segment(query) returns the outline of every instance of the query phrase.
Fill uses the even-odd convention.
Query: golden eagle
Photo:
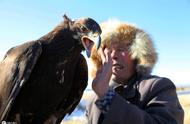
[[[101,39],[100,37],[101,29],[98,23],[94,20],[90,18],[80,18],[73,21],[64,14],[64,20],[50,32],[39,39],[34,41],[24,43],[24,44],[14,47],[9,50],[0,64],[0,113],[1,121],[14,122],[18,124],[49,124],[60,123],[66,114],[70,114],[78,104],[87,85],[88,77],[87,63],[81,52],[82,50],[86,50],[87,56],[90,56],[92,47],[96,46],[98,49]]]

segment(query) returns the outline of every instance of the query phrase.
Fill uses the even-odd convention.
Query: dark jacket
[[[96,105],[95,102],[98,98],[95,94],[93,98],[92,98],[87,106],[87,111],[86,115],[87,115],[88,124],[183,124],[184,112],[179,102],[176,92],[176,88],[174,84],[168,79],[155,76],[144,76],[139,79],[135,80],[132,84],[124,88],[122,92],[120,93],[116,93],[112,100],[109,111],[106,115],[101,114],[101,112]]]

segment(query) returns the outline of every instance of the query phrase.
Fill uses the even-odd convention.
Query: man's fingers
[[[111,60],[111,53],[109,49],[107,48],[106,47],[104,51],[106,62],[110,62]]]
[[[103,48],[99,48],[98,52],[102,60],[102,64],[105,63],[106,59],[106,54],[105,56],[104,49]]]

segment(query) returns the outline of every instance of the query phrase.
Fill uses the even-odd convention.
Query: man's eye
[[[122,52],[120,51],[125,51],[125,49],[124,48],[120,48],[116,50],[118,51]]]

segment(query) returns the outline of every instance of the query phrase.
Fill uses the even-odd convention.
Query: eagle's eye
[[[86,28],[84,25],[81,25],[80,27],[83,33],[84,32],[88,32],[87,26]]]

